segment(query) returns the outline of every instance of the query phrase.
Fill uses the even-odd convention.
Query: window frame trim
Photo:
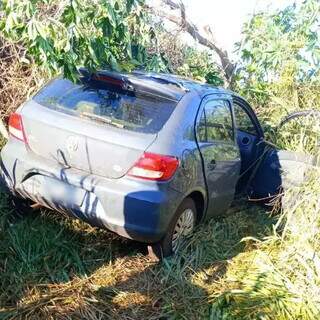
[[[232,95],[232,100],[231,98],[232,104],[232,105],[235,103],[239,105],[249,117],[254,125],[257,133],[257,138],[260,138],[258,139],[263,140],[265,136],[264,137],[264,132],[256,115],[252,108],[247,101],[246,101],[241,97],[236,95]],[[241,130],[242,131],[250,134],[252,134],[245,131]],[[234,114],[234,118],[236,122],[235,116]],[[239,128],[236,129],[240,130]],[[234,106],[233,109],[234,111]]]
[[[195,131],[196,137],[199,143],[208,144],[221,143],[231,145],[237,145],[237,141],[236,126],[234,111],[233,106],[233,101],[232,96],[231,96],[224,94],[211,94],[204,96],[202,100],[200,105],[199,112],[198,112],[195,124]],[[200,140],[198,134],[198,127],[201,120],[202,114],[205,114],[205,107],[209,102],[213,101],[217,101],[217,100],[221,101],[225,101],[228,105],[231,116],[232,124],[233,140],[228,141],[222,140],[207,141],[208,139],[207,136],[207,126],[205,126],[205,129],[206,141],[201,141]],[[206,114],[205,116],[205,123],[207,123]]]

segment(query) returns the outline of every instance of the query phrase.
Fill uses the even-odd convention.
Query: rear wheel
[[[172,221],[169,226],[168,230],[166,234],[162,240],[148,247],[149,255],[154,258],[160,260],[171,255],[179,252],[185,241],[187,237],[191,235],[194,229],[196,222],[197,213],[195,204],[193,200],[187,197],[182,203],[177,210],[175,215]]]
[[[10,195],[9,198],[9,203],[13,208],[14,210],[10,217],[12,221],[13,222],[17,220],[19,220],[25,216],[31,214],[34,210],[31,206],[31,201],[17,197],[13,195]]]

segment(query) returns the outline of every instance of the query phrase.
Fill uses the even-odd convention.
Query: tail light
[[[117,79],[104,75],[95,75],[97,74],[93,75],[92,79],[97,81],[101,81],[109,84],[122,87],[124,85],[124,81],[122,80]]]
[[[131,176],[149,180],[164,181],[169,179],[173,176],[177,169],[179,165],[179,161],[176,157],[161,155],[150,153],[145,152],[143,155],[135,164],[130,170],[128,174]]]
[[[9,131],[10,135],[23,142],[27,143],[27,142],[23,126],[22,118],[20,114],[16,113],[12,113],[10,116],[9,121]]]

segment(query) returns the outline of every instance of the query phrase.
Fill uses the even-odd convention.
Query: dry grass
[[[13,43],[5,39],[0,34],[0,119],[7,119],[8,115],[24,102],[33,92],[43,84],[45,77],[43,73],[40,73],[39,69],[32,65],[32,62],[27,60],[25,56],[25,48],[18,43]]]

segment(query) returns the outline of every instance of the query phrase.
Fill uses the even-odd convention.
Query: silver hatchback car
[[[226,211],[234,197],[236,189],[244,185],[254,163],[264,149],[262,128],[250,107],[243,99],[224,89],[212,87],[170,75],[134,72],[129,75],[104,71],[92,73],[82,69],[78,84],[62,78],[54,79],[11,115],[9,122],[10,139],[1,152],[1,181],[17,199],[28,199],[43,206],[68,213],[93,225],[106,228],[125,237],[151,244],[155,254],[163,257],[177,251],[182,239],[190,234],[197,223]]]

